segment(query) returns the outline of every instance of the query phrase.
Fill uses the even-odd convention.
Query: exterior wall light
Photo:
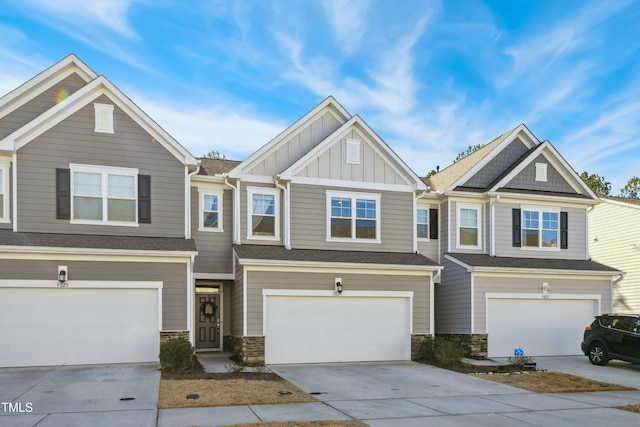
[[[547,282],[543,282],[542,287],[542,293],[545,294],[549,294],[550,290],[550,287],[548,283]]]
[[[343,291],[343,287],[342,280],[341,278],[335,278],[335,289],[336,295],[341,295]]]
[[[68,285],[67,281],[68,279],[68,267],[66,266],[58,266],[58,287],[67,287]]]

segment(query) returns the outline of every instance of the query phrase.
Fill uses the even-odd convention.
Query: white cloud
[[[322,3],[332,29],[343,52],[349,54],[354,52],[360,47],[361,41],[368,29],[367,20],[367,13],[371,2],[368,0],[357,1],[345,0],[323,0]]]

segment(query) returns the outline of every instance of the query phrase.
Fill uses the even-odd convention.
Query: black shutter
[[[521,209],[512,209],[512,247],[521,247]]]
[[[138,223],[151,223],[151,175],[138,175]]]
[[[70,170],[68,169],[62,169],[56,168],[56,218],[61,219],[70,220]]]
[[[438,239],[438,210],[436,209],[429,209],[429,238],[432,239]]]
[[[568,249],[568,212],[560,212],[560,239],[561,249]]]

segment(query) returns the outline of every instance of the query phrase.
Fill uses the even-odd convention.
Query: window
[[[522,212],[522,247],[545,248],[559,248],[560,219],[560,211],[551,211],[546,208],[523,207]]]
[[[536,175],[535,179],[536,181],[547,182],[547,164],[545,163],[536,163],[535,165],[536,171]]]
[[[429,233],[428,229],[429,225],[429,217],[428,213],[429,213],[428,209],[417,209],[417,237],[420,239],[425,239],[429,238]]]
[[[0,222],[9,222],[9,163],[2,162],[0,165]]]
[[[458,211],[457,243],[459,247],[466,247],[481,248],[481,205],[476,205],[458,204]]]
[[[79,223],[102,223],[114,225],[137,225],[137,178],[138,170],[133,169],[78,165],[70,165],[71,173],[71,202],[72,222]]]
[[[257,239],[275,240],[279,239],[279,191],[267,188],[253,188],[249,187],[247,190],[248,198],[248,217],[247,215],[248,238]]]
[[[351,164],[360,164],[360,154],[361,140],[347,139],[346,142],[346,163]]]
[[[380,242],[379,212],[380,206],[380,194],[358,194],[327,191],[327,240],[348,240]]]
[[[223,230],[222,206],[223,198],[223,190],[207,189],[199,189],[200,216],[199,223],[199,231],[211,231],[222,232]]]
[[[113,115],[114,109],[113,105],[94,103],[95,115],[95,127],[94,131],[100,133],[114,133],[114,124]]]

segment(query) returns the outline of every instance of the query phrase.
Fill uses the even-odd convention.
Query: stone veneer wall
[[[182,338],[189,340],[189,331],[161,331],[160,334],[160,344],[161,344],[171,339]]]
[[[488,355],[488,334],[443,334],[438,336],[459,344],[465,349],[465,356],[468,357],[478,359],[487,359]]]
[[[229,346],[229,350],[240,357],[242,363],[253,366],[264,366],[265,362],[265,336],[232,336],[228,337],[224,337]]]
[[[412,334],[411,337],[411,360],[417,360],[417,357],[421,342],[426,338],[431,337],[431,335],[427,334]]]

